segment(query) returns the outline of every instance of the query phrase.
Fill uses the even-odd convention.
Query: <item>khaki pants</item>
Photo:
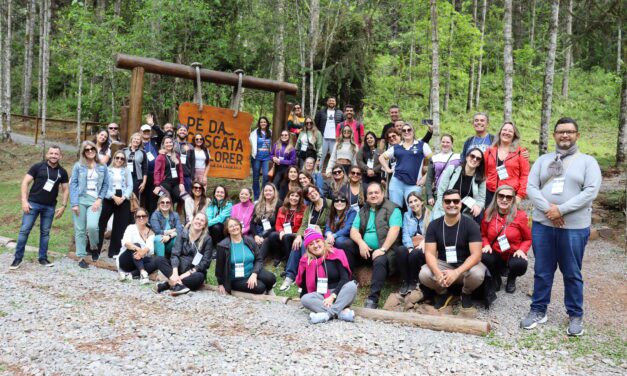
[[[482,284],[485,278],[486,268],[480,261],[468,271],[460,275],[454,284],[462,284],[462,294],[470,294]],[[435,276],[427,264],[423,265],[419,274],[419,279],[422,284],[433,290],[438,294],[443,294],[447,292],[447,288],[440,286]],[[441,271],[456,269],[454,267],[442,260],[438,260],[438,266]]]

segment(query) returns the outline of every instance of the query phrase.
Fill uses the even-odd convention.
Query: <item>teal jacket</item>
[[[219,223],[224,223],[231,215],[232,207],[232,203],[229,201],[217,203],[214,199],[211,203],[206,209],[206,213],[208,220],[208,227],[212,226]]]

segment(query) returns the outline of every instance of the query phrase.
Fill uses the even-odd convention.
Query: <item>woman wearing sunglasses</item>
[[[127,226],[121,241],[122,245],[119,255],[116,262],[119,274],[119,281],[132,280],[134,275],[140,275],[140,284],[146,284],[150,283],[149,274],[157,270],[157,265],[156,260],[152,257],[154,253],[154,241],[155,233],[147,226],[148,222],[148,213],[146,209],[142,208],[138,208],[134,215],[135,223]]]
[[[339,166],[335,166],[332,171],[332,177],[331,181],[325,181],[323,189],[323,196],[331,199],[335,197],[347,197],[349,189],[349,182],[347,178],[346,174],[343,168]]]
[[[185,201],[186,209],[185,208],[186,213],[192,213],[192,215],[196,215],[199,212],[205,212],[207,205],[207,201],[205,185],[204,185],[198,180],[194,180],[192,183],[191,192],[192,200]],[[188,219],[188,223],[192,221],[192,217]]]
[[[408,200],[407,205],[409,210],[403,215],[402,239],[403,247],[396,248],[396,258],[397,268],[401,277],[401,287],[399,293],[403,296],[407,295],[417,288],[420,268],[425,264],[425,256],[424,252],[425,244],[425,236],[430,220],[431,213],[425,205],[421,195],[417,192],[413,192],[408,195]]]
[[[74,164],[69,184],[70,188],[70,201],[75,234],[76,255],[79,259],[78,263],[81,268],[88,269],[88,265],[84,259],[87,254],[87,244],[89,239],[90,252],[94,260],[98,259],[99,230],[98,225],[102,207],[102,203],[109,189],[109,174],[105,165],[98,163],[96,145],[90,141],[85,141],[81,144],[79,161]]]
[[[328,178],[336,166],[342,167],[347,174],[351,165],[356,164],[356,156],[358,151],[358,147],[355,141],[352,128],[348,125],[341,128],[341,132],[333,148],[329,162],[327,166],[326,173],[327,178]]]
[[[206,187],[207,183],[207,178],[210,168],[210,154],[206,146],[205,139],[202,134],[195,134],[193,140],[193,148],[189,148],[186,153],[187,157],[184,166],[186,176],[191,176],[192,180],[196,180]]]
[[[367,132],[365,136],[365,141],[364,145],[357,154],[356,159],[358,167],[360,168],[363,176],[362,178],[364,189],[371,182],[381,182],[381,165],[379,161],[380,151],[377,146],[377,140],[376,135],[372,132]]]
[[[100,253],[107,223],[113,214],[113,218],[112,228],[108,252],[108,257],[111,258],[120,252],[122,237],[126,228],[131,221],[130,204],[130,199],[133,192],[133,180],[131,172],[127,165],[124,151],[119,150],[114,154],[112,163],[107,170],[110,184],[102,206],[102,210],[99,221],[99,235],[98,252]]]
[[[294,166],[297,164],[296,155],[296,151],[288,130],[283,130],[278,141],[273,145],[271,155],[272,153],[272,159],[275,166],[275,173],[273,181],[274,185],[278,187],[282,181],[290,166]]]
[[[321,158],[323,138],[321,133],[315,125],[311,117],[306,117],[304,121],[305,126],[303,130],[298,134],[298,138],[296,148],[299,160],[299,165],[302,166],[307,158],[314,158],[314,161],[318,161]]]
[[[262,177],[262,186],[265,186],[269,180],[268,174],[269,168],[269,164],[272,159],[271,151],[272,147],[272,135],[270,123],[267,117],[263,116],[258,119],[257,127],[250,133],[249,139],[251,144],[251,158],[253,174],[252,181],[254,197],[255,201],[259,199],[259,178]]]
[[[324,229],[325,239],[327,243],[335,248],[341,249],[352,254],[356,251],[356,245],[350,238],[350,230],[357,214],[356,210],[351,209],[346,198],[344,197],[335,197],[332,202],[327,222]]]
[[[304,124],[306,124],[306,118],[302,116],[302,109],[299,104],[295,104],[293,107],[287,120],[287,127],[290,133],[295,134],[293,135],[298,136],[302,129]]]
[[[155,234],[155,254],[158,256],[163,256],[169,258],[177,236],[182,232],[182,225],[179,217],[172,207],[172,201],[169,195],[165,194],[159,198],[157,204],[157,210],[151,215],[150,222],[151,227]]]
[[[444,211],[441,200],[441,196],[446,190],[455,189],[459,191],[462,201],[462,212],[470,215],[479,223],[485,204],[486,184],[484,174],[485,169],[484,166],[483,154],[479,148],[473,147],[468,152],[464,161],[457,167],[451,166],[447,167],[441,175],[438,187],[437,200],[433,208],[432,219],[436,219],[444,215]]]
[[[364,187],[362,183],[362,173],[361,169],[357,166],[351,166],[349,173],[349,184],[347,198],[349,207],[356,211],[364,204],[365,200]]]
[[[148,175],[148,161],[146,153],[142,148],[142,139],[140,133],[134,133],[131,137],[131,145],[123,149],[126,158],[127,168],[131,171],[133,178],[133,191],[139,200],[141,194],[143,193],[147,183]]]
[[[482,263],[486,266],[497,283],[497,291],[501,289],[501,275],[508,275],[505,289],[506,293],[514,293],[516,289],[516,278],[525,274],[528,264],[527,254],[532,243],[531,238],[531,230],[528,224],[528,218],[524,210],[519,210],[515,198],[517,193],[512,186],[504,185],[497,188],[495,193],[494,198],[486,210],[484,218],[481,222],[481,230],[483,245]]]

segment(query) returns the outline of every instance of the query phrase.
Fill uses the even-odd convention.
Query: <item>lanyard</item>
[[[325,271],[325,277],[328,278],[328,270],[326,266],[326,262],[324,258],[323,258],[322,262],[323,268]],[[319,269],[318,260],[320,259],[316,259],[316,269],[315,267],[316,282],[318,279],[318,267]]]
[[[457,227],[455,241],[455,248],[457,248],[458,237],[461,218],[461,216],[457,223]],[[447,247],[445,233],[445,221],[443,217],[443,224],[442,228],[443,232],[443,243],[445,248]]]
[[[173,168],[176,167],[176,164],[174,164],[174,167],[172,165],[171,157],[168,155],[166,155],[166,158],[168,162],[168,164],[171,169]]]
[[[470,183],[468,191],[466,195],[463,195],[462,188],[462,181],[464,176],[466,176],[463,170],[464,169],[460,170],[460,175],[459,180],[460,182],[459,187],[459,191],[463,198],[469,196],[472,190],[472,179],[471,181],[471,185]]]
[[[50,177],[49,171],[49,167],[46,163],[47,173],[47,180],[51,180]],[[56,183],[59,178],[59,174],[60,175],[58,171],[57,172],[57,177],[55,178],[54,183]]]
[[[291,222],[295,215],[296,211],[296,209],[288,209],[288,214],[286,216],[286,222],[291,224],[293,222]]]

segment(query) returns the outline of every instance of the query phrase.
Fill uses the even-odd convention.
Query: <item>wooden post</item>
[[[128,115],[128,121],[126,133],[127,133],[126,143],[130,144],[129,136],[136,132],[139,132],[141,124],[142,106],[143,93],[144,67],[136,67],[132,69],[132,73],[130,91],[130,99]]]
[[[39,144],[38,143],[39,124],[39,117],[36,118],[36,122],[35,139],[35,145]]]
[[[286,116],[285,110],[286,106],[285,99],[285,91],[276,91],[274,96],[273,117],[273,141],[278,140],[281,132],[285,127],[286,121]]]
[[[83,134],[82,141],[85,141],[87,138],[87,131],[88,125],[87,127],[87,122],[84,122],[83,125]]]
[[[123,140],[129,140],[126,145],[130,145],[130,138],[133,133],[134,132],[129,132],[128,125],[129,110],[129,106],[123,105],[125,106],[121,106],[120,115],[120,125],[119,123],[120,131],[120,139]]]

